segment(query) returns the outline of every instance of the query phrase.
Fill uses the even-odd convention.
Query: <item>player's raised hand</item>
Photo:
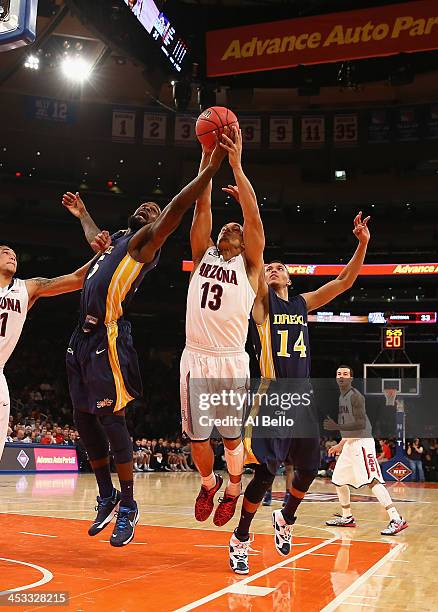
[[[108,231],[105,230],[98,233],[90,244],[92,248],[96,253],[103,252],[112,244],[112,240]]]
[[[229,184],[227,187],[223,187],[222,190],[232,196],[237,202],[238,203],[240,203],[240,201],[238,188],[235,184],[234,186]]]
[[[362,220],[362,211],[360,211],[354,219],[354,225],[353,232],[357,239],[363,244],[367,244],[370,238],[370,233],[367,224],[371,216],[369,216]]]
[[[222,140],[228,131],[228,127],[225,127],[223,133],[219,139],[215,132],[216,144],[211,154],[209,164],[211,166],[218,170],[228,152],[222,147]]]
[[[242,137],[241,130],[236,128],[235,126],[232,126],[231,131],[225,132],[222,136],[220,146],[225,149],[228,153],[229,163],[232,168],[239,167],[241,166],[242,142]]]
[[[86,210],[86,207],[79,194],[79,192],[74,193],[68,192],[63,195],[62,199],[62,203],[75,217],[79,218]]]

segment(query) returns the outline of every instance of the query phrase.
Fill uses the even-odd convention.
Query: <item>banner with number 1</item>
[[[119,109],[113,110],[112,131],[112,140],[117,142],[134,143],[135,139],[135,127],[136,111]]]

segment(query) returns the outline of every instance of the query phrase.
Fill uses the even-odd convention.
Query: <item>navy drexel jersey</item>
[[[158,263],[160,251],[151,263],[141,263],[134,260],[128,252],[128,244],[134,233],[127,230],[121,230],[111,236],[112,244],[105,252],[95,257],[90,266],[82,289],[80,305],[80,326],[86,331],[90,331],[97,326],[113,324],[119,320],[148,271],[154,268]]]
[[[263,325],[257,325],[251,316],[250,325],[252,340],[260,367],[262,377],[271,379],[286,378],[299,378],[304,379],[310,377],[310,352],[306,302],[300,294],[285,300],[279,297],[273,289],[269,286],[269,313]]]

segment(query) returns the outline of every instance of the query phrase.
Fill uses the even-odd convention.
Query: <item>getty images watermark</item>
[[[199,424],[204,427],[213,426],[238,426],[285,427],[292,427],[296,420],[290,415],[285,413],[294,408],[308,408],[311,404],[311,393],[286,392],[280,393],[259,391],[255,392],[245,389],[223,389],[217,392],[199,393],[197,402],[200,412],[198,416]],[[252,411],[245,417],[243,413],[250,407]]]

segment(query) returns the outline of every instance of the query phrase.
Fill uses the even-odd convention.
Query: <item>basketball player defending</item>
[[[372,492],[387,512],[390,520],[387,528],[381,531],[381,535],[395,535],[409,526],[398,513],[385,486],[376,456],[375,442],[372,436],[371,426],[365,410],[365,400],[362,394],[352,386],[353,376],[353,371],[351,367],[342,364],[336,371],[336,380],[340,391],[338,423],[329,418],[324,421],[324,429],[341,432],[342,441],[329,449],[329,455],[339,455],[332,477],[342,509],[342,516],[337,516],[333,519],[326,521],[327,525],[337,527],[355,527],[356,523],[351,511],[349,485],[357,489],[366,485],[370,486]]]
[[[253,343],[259,360],[263,386],[265,378],[268,382],[278,379],[299,379],[299,383],[304,385],[310,376],[310,351],[307,318],[308,312],[321,307],[351,287],[357,278],[365,256],[370,235],[367,225],[369,217],[363,220],[360,213],[355,217],[353,232],[359,242],[354,255],[337,278],[314,291],[290,297],[288,292],[291,282],[286,265],[278,261],[268,264],[260,275],[259,288],[252,310],[251,330]],[[230,566],[235,573],[244,574],[249,573],[248,554],[250,543],[249,531],[251,523],[267,489],[271,487],[280,464],[293,464],[294,471],[290,493],[284,508],[273,512],[274,542],[278,553],[285,556],[291,551],[292,527],[296,519],[295,513],[317,474],[320,462],[320,449],[319,436],[309,437],[299,436],[268,439],[262,435],[254,435],[254,430],[245,432],[246,464],[255,464],[255,473],[244,494],[240,521],[230,540],[229,553]],[[234,187],[228,192],[237,199],[240,195]]]
[[[28,312],[38,298],[54,296],[79,290],[82,286],[89,263],[71,274],[50,279],[44,278],[35,278],[23,280],[14,277],[17,270],[17,260],[15,252],[8,246],[2,245],[0,249],[0,460],[2,455],[6,438],[9,420],[10,408],[10,403],[8,387],[3,372],[4,368],[18,341]]]
[[[110,542],[112,546],[124,546],[132,540],[139,517],[138,507],[133,497],[133,461],[132,444],[125,420],[125,408],[128,403],[142,394],[142,388],[137,355],[133,346],[130,323],[123,319],[124,311],[146,274],[157,265],[162,245],[180,223],[184,214],[206,187],[226,156],[226,151],[217,145],[203,171],[168,204],[163,211],[153,202],[144,203],[128,218],[128,229],[119,231],[111,236],[110,245],[92,260],[81,295],[79,324],[73,333],[67,352],[66,361],[70,392],[76,425],[85,447],[98,484],[97,515],[88,532],[92,536],[96,535],[109,523],[117,511],[117,519]],[[63,196],[63,203],[81,222],[89,242],[98,242],[103,235],[91,219],[78,195],[68,193]],[[109,446],[114,456],[121,492],[113,487],[110,470]]]
[[[244,449],[241,439],[242,411],[226,403],[201,409],[196,390],[197,384],[211,394],[240,390],[246,398],[246,385],[249,378],[249,357],[245,350],[249,316],[257,289],[258,277],[263,266],[264,232],[254,191],[241,166],[242,141],[241,132],[235,129],[224,136],[223,149],[228,152],[228,158],[239,190],[244,222],[243,227],[231,221],[222,227],[215,246],[212,240],[211,183],[197,201],[190,236],[194,268],[188,289],[186,324],[186,346],[182,355],[180,372],[182,421],[183,429],[192,441],[192,457],[201,477],[202,485],[195,504],[195,519],[205,521],[213,511],[214,497],[223,482],[221,476],[213,473],[214,456],[210,441],[214,418],[221,421],[217,428],[224,442],[226,463],[229,475],[229,482],[215,512],[213,521],[216,526],[225,525],[233,516],[241,489],[241,475],[243,471]],[[203,150],[200,171],[208,164],[209,153]],[[225,424],[227,417],[233,417],[230,425]]]

